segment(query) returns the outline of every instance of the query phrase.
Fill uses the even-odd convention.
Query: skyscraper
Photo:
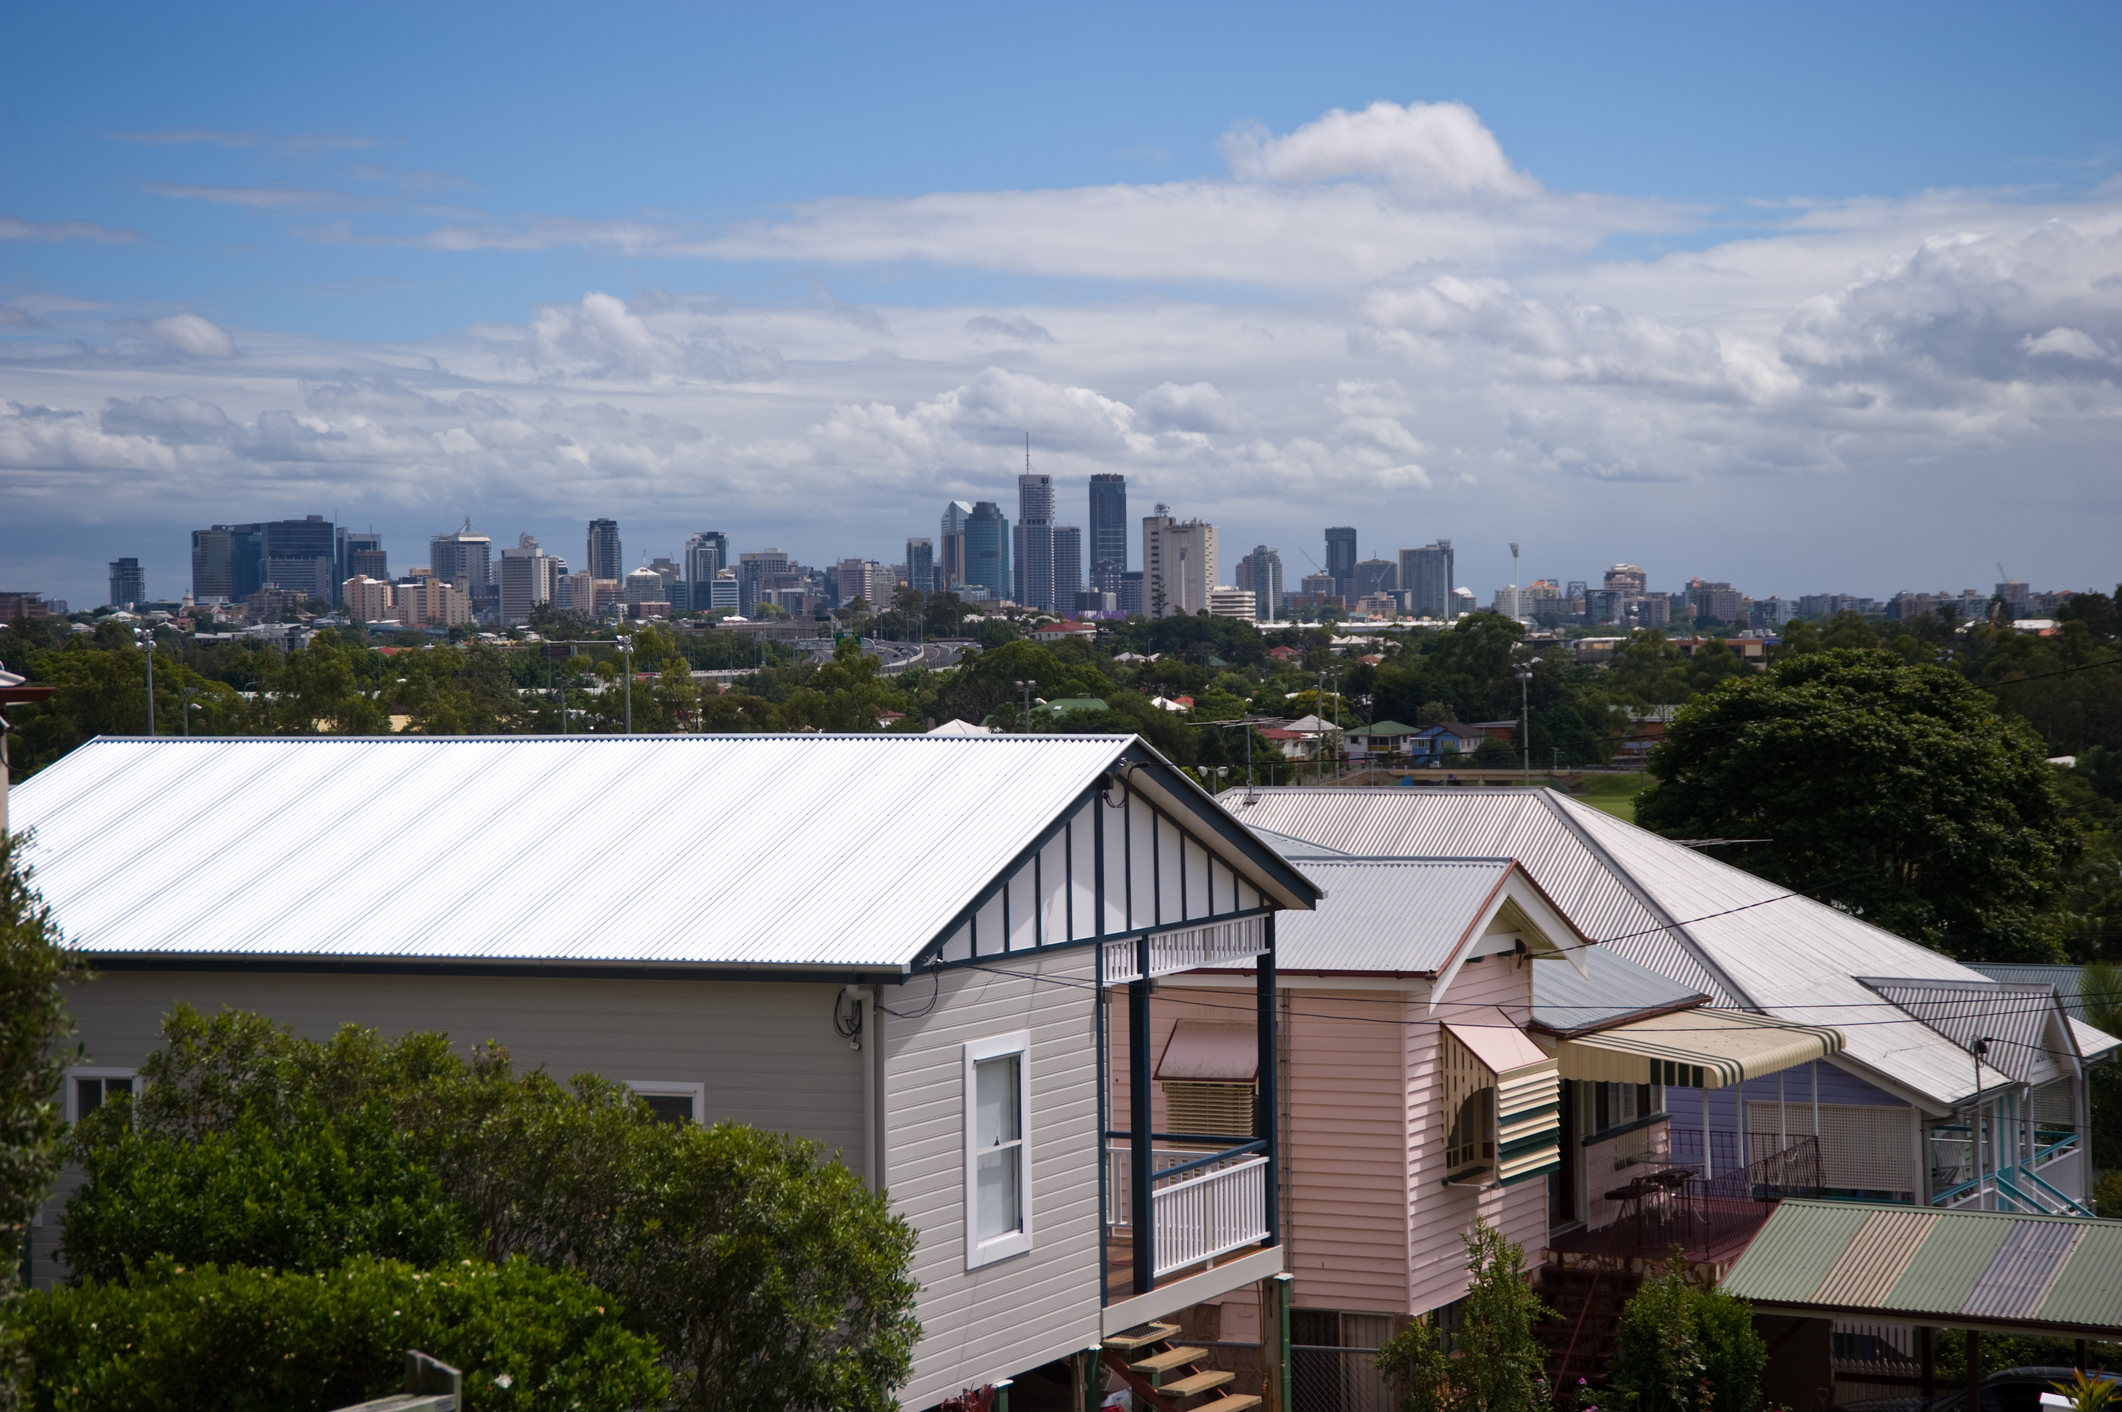
[[[906,540],[906,565],[908,586],[917,593],[925,595],[933,590],[934,562],[932,542],[926,536]]]
[[[1091,585],[1113,591],[1119,575],[1126,572],[1128,563],[1128,538],[1126,480],[1124,474],[1100,473],[1090,476],[1089,491],[1088,544]]]
[[[728,538],[726,534],[710,531],[692,535],[687,540],[684,553],[684,577],[690,585],[710,585],[719,572],[728,565]],[[697,609],[705,606],[704,601],[692,605]]]
[[[468,517],[461,530],[433,536],[430,541],[431,568],[434,576],[445,583],[455,583],[476,599],[488,596],[491,585],[491,541],[489,537],[473,530]]]
[[[1354,567],[1351,587],[1347,591],[1352,606],[1355,601],[1374,595],[1394,593],[1400,586],[1397,566],[1391,561],[1374,558],[1358,562]]]
[[[109,603],[116,608],[126,609],[147,600],[144,576],[137,558],[127,557],[109,563]]]
[[[780,586],[779,580],[789,572],[790,562],[787,553],[776,548],[769,548],[761,551],[741,553],[739,560],[739,612],[746,617],[753,617],[760,602],[772,602],[764,595]]]
[[[1453,593],[1454,559],[1451,540],[1439,539],[1428,546],[1400,551],[1399,577],[1401,586],[1406,592],[1408,610],[1420,617],[1449,620],[1457,614]]]
[[[617,522],[610,519],[595,519],[589,522],[587,549],[587,568],[593,578],[616,580],[622,577],[622,549]]]
[[[1158,504],[1153,515],[1143,519],[1145,610],[1151,618],[1194,614],[1209,607],[1209,590],[1218,586],[1216,527],[1200,520],[1176,521],[1166,505]]]
[[[358,575],[381,581],[388,581],[388,562],[380,534],[373,531],[355,531],[342,526],[336,530],[337,569],[336,576],[341,583]]]
[[[1357,562],[1357,530],[1353,527],[1328,527],[1325,531],[1325,556],[1324,572],[1334,578],[1336,584],[1335,593],[1346,598],[1353,594],[1355,566]]]
[[[964,529],[965,596],[994,599],[1009,596],[1012,584],[1010,557],[1011,536],[1009,523],[994,501],[982,501],[975,504],[966,519]]]
[[[528,622],[535,606],[554,602],[564,565],[556,558],[545,555],[534,536],[524,533],[519,536],[518,545],[503,549],[499,569],[499,605],[503,625],[518,625]]]
[[[953,591],[967,581],[965,547],[965,525],[974,510],[971,502],[949,501],[941,517],[939,537],[937,545],[943,588]]]
[[[1055,496],[1052,476],[1033,473],[1030,468],[1029,439],[1027,435],[1025,472],[1018,477],[1019,520],[1012,537],[1015,576],[1012,597],[1020,604],[1045,611],[1055,610],[1055,549],[1053,537]]]
[[[260,523],[262,564],[260,582],[277,584],[281,588],[336,603],[338,598],[336,527],[321,515],[308,515],[301,519],[271,521]]]
[[[192,590],[195,601],[211,603],[239,602],[260,588],[263,535],[259,525],[217,525],[191,532]]]
[[[1282,567],[1278,550],[1261,544],[1241,561],[1242,576],[1240,586],[1249,587],[1254,595],[1254,617],[1256,622],[1270,622],[1279,620],[1282,592]]]
[[[1077,594],[1083,587],[1083,530],[1074,526],[1055,526],[1052,531],[1052,554],[1055,610],[1065,612],[1074,606]]]

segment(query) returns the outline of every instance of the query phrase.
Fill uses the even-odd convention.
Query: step
[[[1103,1347],[1119,1352],[1132,1352],[1152,1344],[1161,1343],[1180,1332],[1180,1325],[1164,1323],[1152,1323],[1133,1330],[1105,1338],[1102,1342]]]
[[[1194,1362],[1206,1356],[1206,1349],[1199,1347],[1179,1346],[1130,1364],[1131,1369],[1141,1373],[1156,1375]]]
[[[1201,1404],[1201,1409],[1216,1409],[1216,1412],[1247,1412],[1261,1403],[1262,1399],[1258,1395],[1242,1394],[1233,1394]]]
[[[1235,1374],[1228,1371],[1209,1370],[1196,1373],[1178,1381],[1161,1384],[1158,1390],[1170,1396],[1183,1397],[1206,1391],[1233,1381]]]

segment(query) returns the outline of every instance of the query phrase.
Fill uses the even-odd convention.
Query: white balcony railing
[[[1152,1188],[1154,1271],[1158,1278],[1259,1242],[1268,1235],[1266,1203],[1268,1158],[1256,1153],[1232,1157],[1169,1179],[1156,1179]],[[1125,1146],[1108,1147],[1107,1224],[1116,1230],[1131,1229],[1132,1193],[1129,1151]],[[1199,1151],[1157,1149],[1151,1157],[1159,1172],[1203,1157]]]
[[[1154,977],[1200,968],[1233,965],[1267,951],[1266,919],[1260,915],[1199,924],[1157,933],[1149,937],[1150,975]],[[1136,938],[1105,942],[1103,949],[1104,981],[1109,985],[1141,979]]]

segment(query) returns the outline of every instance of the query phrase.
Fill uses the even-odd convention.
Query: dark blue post
[[[1254,1136],[1265,1140],[1268,1163],[1265,1181],[1267,1245],[1279,1244],[1278,1063],[1275,942],[1275,914],[1270,912],[1264,920],[1267,948],[1256,960],[1257,1111]]]
[[[1149,942],[1147,936],[1136,939],[1138,979],[1129,984],[1131,1139],[1131,1220],[1133,1228],[1133,1291],[1139,1295],[1154,1289],[1155,1251],[1154,1245],[1152,1184],[1154,1179],[1152,1154],[1153,1108],[1151,1088]]]

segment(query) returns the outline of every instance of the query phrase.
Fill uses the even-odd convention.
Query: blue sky
[[[633,559],[709,527],[810,560],[896,556],[905,535],[931,533],[943,499],[1008,496],[1025,429],[1044,468],[1075,484],[1097,469],[1221,526],[1225,559],[1266,541],[1299,567],[1326,523],[1358,524],[1366,555],[1449,536],[1481,596],[1508,580],[1508,540],[1525,542],[1529,572],[1575,579],[1630,559],[1666,588],[1698,574],[1759,594],[1987,586],[1996,562],[2045,586],[2115,581],[2122,314],[2122,13],[2113,6],[1614,7],[1067,8],[294,7],[11,7],[0,22],[14,64],[0,113],[0,578],[93,605],[108,557],[136,553],[157,593],[182,590],[187,527],[317,511],[384,530],[398,566],[466,515],[501,542],[525,530],[574,558],[588,517],[619,517]]]

